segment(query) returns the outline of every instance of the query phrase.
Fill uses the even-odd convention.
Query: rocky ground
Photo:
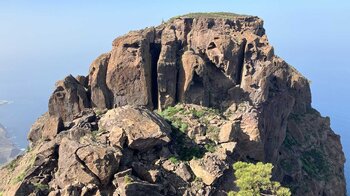
[[[345,160],[339,137],[331,130],[329,118],[324,118],[311,107],[311,95],[308,80],[284,61],[275,55],[265,33],[262,20],[257,17],[224,13],[208,14],[201,13],[175,17],[159,26],[131,32],[114,40],[112,51],[101,55],[91,64],[88,76],[69,76],[58,82],[49,102],[48,112],[38,119],[31,129],[28,137],[31,144],[30,150],[0,170],[0,190],[3,195],[152,195],[226,195],[229,190],[236,190],[232,165],[235,161],[257,162],[269,162],[274,165],[273,178],[291,189],[294,195],[345,195],[344,164]]]

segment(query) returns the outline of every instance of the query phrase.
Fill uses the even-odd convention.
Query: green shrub
[[[207,152],[211,152],[211,153],[215,152],[216,148],[215,144],[211,143],[208,143],[204,145],[205,148]]]
[[[180,131],[185,133],[187,130],[188,129],[188,125],[186,123],[182,123],[179,129]]]
[[[173,121],[173,119],[174,115],[175,115],[182,110],[182,108],[174,106],[175,107],[169,107],[164,110],[162,110],[164,111],[157,113],[165,119],[169,121]]]
[[[193,116],[196,118],[201,118],[205,115],[205,111],[204,110],[200,110],[192,109],[191,111]]]
[[[124,183],[127,185],[133,182],[134,181],[129,175],[125,175],[124,178]]]
[[[169,158],[169,161],[174,164],[177,164],[181,162],[174,156],[173,156]]]
[[[256,164],[247,163],[243,162],[236,162],[233,166],[235,170],[235,174],[236,180],[235,182],[240,191],[236,192],[231,192],[227,195],[234,196],[253,196],[264,195],[287,196],[291,196],[291,193],[289,189],[281,186],[279,182],[271,181],[272,174],[271,176],[273,165],[269,163],[266,164],[259,162]]]
[[[38,190],[45,191],[43,190],[48,190],[49,188],[49,186],[45,184],[38,183],[34,183],[35,188]]]

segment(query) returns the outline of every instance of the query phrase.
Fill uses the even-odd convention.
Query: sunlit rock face
[[[235,161],[258,162],[269,162],[274,165],[273,178],[292,190],[293,195],[345,195],[344,163],[345,159],[339,137],[330,129],[330,120],[311,107],[311,94],[308,80],[282,59],[275,55],[263,27],[263,20],[254,16],[244,16],[227,13],[200,13],[176,17],[158,26],[131,32],[114,40],[112,50],[99,56],[90,66],[88,76],[68,76],[56,84],[56,88],[49,100],[48,111],[33,124],[28,137],[32,149],[8,167],[0,169],[0,190],[10,195],[48,194],[53,195],[225,195],[228,191],[235,190],[232,165]],[[38,184],[47,186],[38,189]]]

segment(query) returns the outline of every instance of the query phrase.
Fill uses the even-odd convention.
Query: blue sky
[[[47,101],[56,81],[69,74],[81,74],[86,75],[90,64],[98,55],[111,49],[112,39],[129,31],[159,24],[164,19],[189,12],[212,11],[224,11],[245,14],[256,15],[264,19],[267,32],[271,43],[275,48],[276,54],[282,57],[312,81],[313,104],[323,115],[330,116],[333,129],[341,135],[345,151],[350,156],[350,122],[349,118],[350,104],[350,88],[348,84],[350,73],[349,47],[350,43],[350,1],[340,0],[336,1],[324,0],[295,0],[291,1],[271,0],[186,0],[156,0],[148,1],[142,0],[124,1],[58,1],[14,1],[0,1],[0,100],[11,100],[13,104],[1,105],[0,110],[0,123],[8,127],[12,136],[16,136],[16,142],[22,147],[26,146],[26,135],[29,128],[36,118],[47,110]]]

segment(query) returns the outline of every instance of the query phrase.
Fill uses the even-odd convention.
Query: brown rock
[[[38,141],[42,138],[42,131],[44,128],[45,124],[48,120],[50,117],[48,113],[45,113],[45,114],[38,118],[34,124],[32,126],[30,130],[28,135],[28,139],[30,142],[30,146],[32,146]]]
[[[46,122],[43,128],[42,133],[42,139],[47,140],[53,140],[58,133],[64,129],[64,125],[62,120],[60,117],[56,117],[52,116]]]
[[[117,173],[115,176],[116,181],[115,183],[118,187],[117,191],[116,191],[118,195],[125,196],[131,195],[140,196],[148,195],[161,196],[161,188],[159,185],[155,184],[151,184],[147,182],[143,181],[140,180],[133,176],[132,177],[131,170],[132,169]]]
[[[175,105],[176,101],[177,81],[177,59],[178,47],[177,49],[178,44],[175,33],[174,29],[171,27],[167,27],[162,31],[161,42],[161,50],[159,55],[159,59],[157,63],[158,92],[159,94],[158,98],[159,106],[162,109]]]
[[[108,184],[116,171],[118,170],[120,158],[121,157],[117,158],[112,150],[104,147],[90,145],[85,147],[81,147],[77,149],[76,154],[79,158],[79,159],[83,161],[88,169],[99,179],[100,183],[104,184]]]
[[[59,187],[65,187],[77,181],[83,184],[99,184],[98,178],[94,175],[88,172],[84,166],[84,162],[78,157],[77,152],[82,146],[82,145],[75,141],[64,138],[61,142],[59,149],[59,154],[58,169],[55,175],[56,183]]]
[[[129,106],[124,106],[126,107],[121,107],[110,110],[101,118],[100,123],[100,128],[112,133],[119,131],[120,133],[120,128],[123,130],[127,138],[128,144],[130,148],[142,151],[145,151],[157,145],[162,145],[168,143],[170,140],[169,136],[171,129],[169,125],[157,115],[153,113],[146,109],[133,107]]]
[[[208,185],[212,185],[215,181],[221,177],[226,169],[228,169],[228,164],[224,161],[216,154],[210,153],[206,153],[204,157],[203,158],[198,160],[192,159],[190,162],[190,166],[193,172],[198,178],[202,179],[205,184]]]
[[[154,39],[154,31],[152,28],[141,31],[135,31],[114,40],[110,58],[108,63],[106,77],[106,83],[112,94],[113,104],[114,107],[129,105],[146,106],[152,109],[153,107],[151,91],[151,61],[150,44]]]
[[[228,154],[226,153],[231,154],[234,152],[234,151],[236,147],[237,143],[235,142],[226,142],[228,143],[224,143],[220,144],[220,148],[218,150],[219,153]]]
[[[222,126],[219,133],[219,142],[222,143],[229,142],[234,140],[234,135],[236,131],[235,129],[235,125],[234,124],[230,122],[231,123],[227,123]]]
[[[179,165],[174,172],[177,175],[182,179],[185,181],[189,181],[192,177],[192,176],[187,165],[183,163],[180,163]]]
[[[49,102],[49,115],[45,115],[34,124],[29,135],[33,150],[18,158],[8,167],[0,169],[0,189],[5,193],[27,195],[40,194],[47,195],[48,192],[40,193],[34,188],[34,183],[47,183],[54,194],[66,195],[99,194],[86,186],[98,187],[102,193],[118,195],[209,195],[225,193],[231,190],[233,186],[233,171],[226,170],[229,162],[237,160],[271,162],[274,166],[273,178],[295,189],[295,195],[345,195],[346,191],[344,172],[345,159],[339,137],[331,130],[329,118],[322,118],[320,114],[311,108],[311,94],[308,80],[274,53],[273,47],[269,44],[261,19],[250,16],[238,16],[222,13],[205,13],[177,17],[157,27],[131,32],[115,40],[111,52],[101,56],[91,64],[89,77],[78,76],[75,80],[71,75],[59,83]],[[225,111],[223,117],[209,110],[200,119],[196,114],[196,108],[191,106],[184,110],[170,109],[170,117],[176,126],[188,124],[188,130],[184,130],[183,138],[171,137],[175,141],[170,143],[170,127],[157,115],[145,109],[127,106],[111,110],[104,115],[98,111],[126,105],[145,106],[149,109],[164,109],[180,102],[198,104]],[[202,159],[190,161],[190,166],[196,176],[204,181],[191,181],[186,169],[165,159],[180,154],[179,144],[186,150],[195,145],[208,147],[215,153],[207,153]],[[119,150],[123,151],[123,158],[118,169],[130,171],[118,173],[113,181],[117,191],[101,185],[101,180],[110,185],[115,168],[110,163],[117,165],[121,154]],[[24,179],[14,185],[10,183],[20,174],[25,175]],[[86,108],[95,107],[96,114],[90,115]],[[65,122],[64,132],[60,128],[60,118]],[[52,140],[45,146],[40,139]],[[231,175],[221,177],[225,171]],[[311,164],[312,171],[304,164]],[[215,128],[223,126],[219,133]],[[146,181],[140,181],[134,174]],[[162,150],[156,145],[164,145]],[[134,171],[126,170],[133,166]],[[114,162],[112,156],[118,156]]]
[[[113,97],[110,90],[108,88],[106,82],[107,67],[109,62],[110,57],[110,53],[100,55],[90,66],[89,75],[89,85],[91,93],[91,101],[92,107],[95,107],[99,109],[112,108]]]
[[[209,103],[208,84],[206,72],[206,68],[204,60],[198,55],[194,54],[194,52],[190,51],[186,51],[182,56],[182,66],[180,67],[179,80],[179,101],[186,103],[191,103],[201,105],[208,106]]]
[[[90,108],[90,102],[85,87],[77,81],[74,77],[70,75],[63,80],[56,83],[56,88],[50,98],[49,103],[49,112],[50,116],[61,117],[63,121],[72,121],[75,115],[79,113],[85,108]]]
[[[133,170],[137,175],[141,179],[151,183],[156,183],[158,180],[160,176],[160,171],[155,169],[153,169],[150,167],[138,162],[133,162],[132,165]]]

